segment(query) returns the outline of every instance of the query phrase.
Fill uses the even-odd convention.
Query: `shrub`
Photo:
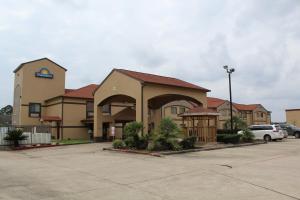
[[[233,130],[233,131],[232,133],[230,129],[226,130],[228,129],[218,129],[217,132],[217,134],[237,134],[238,130]]]
[[[19,129],[14,130],[10,131],[9,131],[5,137],[4,136],[4,140],[9,141],[14,143],[12,144],[16,147],[20,146],[19,145],[19,141],[26,140],[27,138],[27,136],[23,135],[23,131]]]
[[[230,143],[235,144],[239,143],[240,141],[240,139],[241,135],[237,134],[227,134],[223,136],[223,142],[226,144]]]
[[[162,119],[160,124],[158,128],[152,138],[153,140],[151,144],[149,145],[148,149],[151,150],[157,151],[164,150],[179,150],[181,149],[181,145],[180,147],[178,140],[180,132],[177,126],[177,124],[172,121],[173,120],[169,118],[165,118],[163,119]]]
[[[217,137],[217,142],[230,143],[234,144],[239,143],[241,136],[242,135],[236,134],[218,134]]]
[[[224,136],[227,134],[217,134],[217,142],[223,142],[224,140]]]
[[[140,141],[140,137],[139,134],[143,127],[142,123],[136,122],[131,122],[126,125],[124,131],[125,135],[125,139],[124,141],[127,147],[130,148],[139,148]]]
[[[186,137],[188,138],[184,138],[180,143],[180,146],[184,149],[191,149],[195,147],[196,139],[196,137]]]
[[[241,136],[241,140],[244,142],[253,142],[254,141],[254,137],[255,137],[253,133],[248,129],[244,129],[246,130],[243,130],[243,134]]]
[[[113,141],[113,148],[117,149],[121,149],[125,147],[125,145],[123,141],[119,139],[117,139]]]
[[[148,143],[149,139],[148,136],[140,136],[139,139],[137,147],[139,149],[145,149],[148,147]]]
[[[235,134],[238,130],[242,130],[247,128],[247,123],[243,120],[240,118],[236,116],[233,116],[233,129],[235,132]],[[229,119],[225,122],[224,127],[226,130],[230,130],[231,126],[231,119]]]

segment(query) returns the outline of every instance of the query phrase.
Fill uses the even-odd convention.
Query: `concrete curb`
[[[239,147],[250,146],[262,144],[266,144],[266,142],[257,142],[255,143],[251,143],[237,144],[233,144],[225,146],[217,147],[205,147],[196,149],[192,149],[177,151],[160,152],[160,154],[165,155],[180,154],[184,153],[197,152],[204,151],[217,150],[229,148],[234,148]]]
[[[161,154],[156,152],[148,152],[135,150],[129,149],[121,149],[107,148],[103,148],[103,150],[110,151],[118,152],[127,153],[132,153],[144,155],[148,155],[157,157],[161,157]]]
[[[103,150],[118,152],[125,153],[132,153],[146,155],[154,156],[158,157],[162,157],[163,155],[167,155],[180,154],[193,152],[206,151],[223,149],[230,148],[242,147],[249,146],[257,145],[261,144],[265,144],[268,142],[264,142],[265,141],[261,142],[250,143],[238,144],[231,144],[226,146],[214,147],[206,147],[191,149],[178,151],[174,151],[156,152],[151,152],[141,151],[130,149],[115,149],[111,147],[112,148],[103,148]]]

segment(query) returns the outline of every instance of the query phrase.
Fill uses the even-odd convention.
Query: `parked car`
[[[288,133],[285,126],[287,124],[278,123],[274,123],[274,125],[278,125],[282,131],[284,135],[284,138],[287,138],[288,137]]]
[[[300,128],[297,127],[293,125],[289,124],[279,124],[280,127],[284,130],[286,130],[288,135],[291,136],[295,136],[296,138],[300,138]]]
[[[270,141],[275,140],[281,140],[284,138],[284,134],[279,125],[271,125],[267,124],[265,125],[255,125],[249,126],[249,128],[253,133],[255,137],[255,139],[260,140]],[[243,134],[243,131],[239,131],[238,134]]]

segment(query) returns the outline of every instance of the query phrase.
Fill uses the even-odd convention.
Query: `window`
[[[171,108],[171,114],[177,114],[177,107],[173,106]]]
[[[180,107],[179,110],[179,114],[181,114],[185,112],[185,107]]]
[[[41,104],[39,103],[29,103],[29,117],[35,117],[37,118],[41,116]]]
[[[86,107],[86,116],[87,118],[91,118],[94,117],[94,103],[92,102],[87,102]]]
[[[261,118],[265,117],[264,116],[264,113],[262,111],[261,113]]]
[[[107,113],[110,114],[111,112],[111,105],[109,104],[105,104],[107,105],[102,106],[102,111],[103,113]]]
[[[247,117],[247,113],[246,112],[242,112],[241,114],[241,118],[246,119]]]

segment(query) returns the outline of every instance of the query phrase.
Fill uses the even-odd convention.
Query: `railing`
[[[16,129],[20,129],[23,130],[23,135],[27,136],[26,140],[20,141],[18,142],[22,145],[26,145],[43,144],[51,144],[51,134],[50,130],[51,130],[49,126],[12,126],[8,127],[0,127],[0,146],[6,145],[10,145],[10,142],[5,140],[4,139],[7,134],[8,131]],[[46,132],[41,132],[44,131]]]
[[[184,128],[185,132],[189,137],[193,136],[197,138],[197,142],[202,143],[216,142],[216,131],[217,133],[216,127],[187,127],[189,128]]]

